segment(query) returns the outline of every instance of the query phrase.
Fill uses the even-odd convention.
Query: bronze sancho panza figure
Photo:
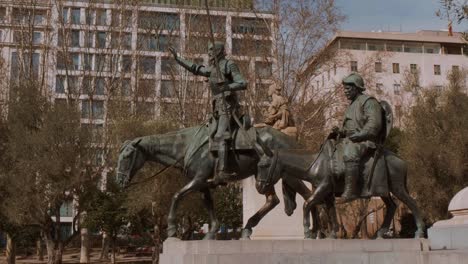
[[[169,49],[178,63],[193,74],[207,77],[212,94],[213,99],[212,101],[213,119],[217,124],[216,129],[213,133],[212,137],[214,142],[217,146],[218,161],[217,170],[215,181],[223,181],[235,175],[226,171],[228,154],[228,149],[231,138],[231,124],[233,120],[233,115],[239,116],[239,110],[240,106],[236,91],[246,90],[247,84],[238,67],[233,61],[226,59],[224,43],[216,41],[216,42],[208,44],[209,66],[199,65],[178,56],[174,48]]]
[[[342,129],[334,128],[334,133],[339,134],[344,137],[343,144],[343,159],[345,166],[345,187],[342,196],[345,202],[353,200],[359,197],[360,191],[358,187],[359,173],[360,163],[363,157],[372,150],[376,150],[376,145],[383,128],[382,119],[382,108],[379,102],[374,98],[362,93],[365,89],[363,78],[358,73],[352,73],[344,78],[343,81],[345,95],[351,104],[346,108]]]

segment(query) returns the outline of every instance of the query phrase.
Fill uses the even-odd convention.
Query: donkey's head
[[[257,191],[261,194],[265,194],[266,191],[278,182],[280,174],[277,170],[278,153],[275,150],[275,153],[271,155],[263,155],[257,165],[256,186]]]

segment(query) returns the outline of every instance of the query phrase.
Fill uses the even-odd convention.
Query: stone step
[[[428,241],[424,239],[396,239],[374,240],[251,240],[241,241],[237,240],[227,241],[178,241],[172,240],[164,242],[164,249],[160,259],[160,264],[228,264],[232,263],[241,264],[290,264],[336,264],[340,263],[347,264],[405,264],[439,264],[443,263],[456,264],[468,263],[468,251],[429,251]]]

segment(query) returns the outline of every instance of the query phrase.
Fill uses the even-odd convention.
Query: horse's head
[[[257,191],[261,194],[265,194],[266,191],[278,182],[280,174],[277,170],[278,153],[276,152],[272,155],[263,155],[257,165],[256,186]]]
[[[120,149],[119,153],[117,169],[116,168],[117,174],[117,179],[116,177],[117,182],[122,188],[126,186],[134,175],[138,169],[142,167],[144,163],[143,153],[138,145],[142,139],[131,141],[126,140]]]

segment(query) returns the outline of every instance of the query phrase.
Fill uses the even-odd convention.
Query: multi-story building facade
[[[367,82],[368,92],[380,99],[389,101],[393,105],[396,116],[395,125],[402,125],[400,120],[401,114],[405,107],[410,106],[418,94],[420,88],[428,87],[443,88],[447,82],[447,76],[450,71],[468,69],[468,50],[459,33],[449,37],[446,31],[420,31],[416,33],[386,32],[355,32],[341,31],[334,36],[325,49],[324,53],[334,51],[336,60],[318,63],[318,60],[312,59],[308,68],[305,73],[311,76],[307,81],[308,85],[305,89],[306,94],[311,91],[317,91],[328,92],[340,87],[342,79],[351,72],[358,72],[362,74]],[[338,109],[330,109],[331,113]]]
[[[186,124],[179,113],[186,112],[185,116],[209,114],[210,108],[205,104],[196,109],[191,99],[195,97],[201,100],[210,96],[204,78],[197,77],[177,68],[167,48],[173,45],[184,56],[203,64],[208,64],[207,45],[210,40],[208,21],[203,1],[179,1],[171,0],[145,1],[131,5],[125,1],[69,1],[0,1],[0,50],[3,72],[0,93],[0,105],[8,100],[10,84],[21,78],[34,78],[40,81],[49,97],[56,103],[63,103],[67,100],[77,100],[81,113],[81,123],[91,129],[99,132],[113,113],[111,96],[119,99],[119,105],[129,112],[152,119],[176,114],[181,124]],[[264,94],[265,85],[271,83],[272,65],[271,53],[273,37],[271,29],[273,14],[251,12],[252,1],[218,1],[211,2],[212,29],[217,40],[225,41],[228,58],[237,62],[250,83],[249,92]],[[74,215],[71,203],[64,203],[62,222],[71,222]],[[172,105],[182,108],[170,112]],[[194,116],[193,120],[203,120],[203,116]],[[189,98],[181,105],[181,98]],[[98,156],[97,165],[101,162]]]

